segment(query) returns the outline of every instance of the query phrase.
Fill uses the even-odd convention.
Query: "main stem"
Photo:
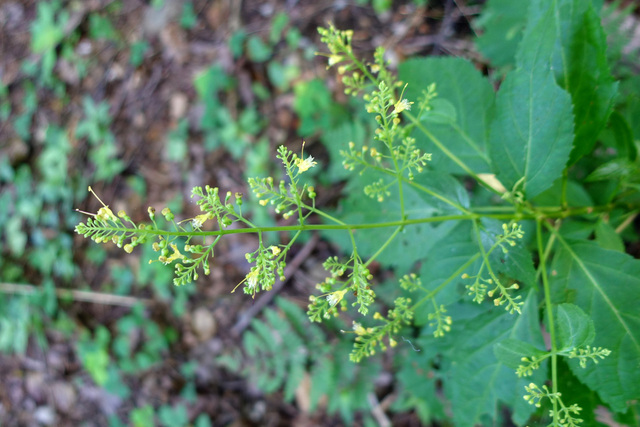
[[[553,310],[551,299],[551,291],[546,269],[546,261],[547,253],[544,249],[542,238],[542,223],[545,219],[539,216],[536,220],[537,241],[538,251],[540,260],[539,271],[541,272],[544,291],[545,303],[548,321],[549,330],[551,345],[551,368],[552,394],[557,395],[558,390],[557,367],[557,351]],[[553,407],[553,425],[557,427],[557,418],[558,414],[557,407],[557,399],[551,399]]]

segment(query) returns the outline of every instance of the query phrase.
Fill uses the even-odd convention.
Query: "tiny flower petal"
[[[341,290],[333,292],[328,295],[327,296],[327,300],[332,307],[336,306],[343,298],[347,290],[345,289],[346,290]]]
[[[257,289],[259,270],[259,268],[253,268],[247,275],[246,277],[247,283],[250,289],[255,290]]]
[[[413,103],[414,102],[410,102],[406,99],[401,99],[401,100],[397,102],[394,106],[394,111],[395,113],[399,113],[406,110],[410,110]]]

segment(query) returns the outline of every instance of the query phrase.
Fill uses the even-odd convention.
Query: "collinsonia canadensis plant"
[[[606,60],[606,40],[599,21],[596,5],[584,0],[532,0],[513,66],[495,92],[488,80],[467,61],[459,58],[418,58],[402,63],[397,76],[390,71],[383,48],[377,49],[371,62],[359,60],[351,45],[352,32],[330,26],[318,30],[327,48],[328,66],[337,68],[347,95],[362,96],[377,127],[371,141],[348,141],[340,152],[344,167],[353,173],[346,187],[352,190],[334,212],[316,205],[316,189],[308,171],[318,165],[311,155],[282,146],[276,151],[285,176],[249,178],[248,183],[259,204],[286,218],[295,218],[295,225],[263,227],[243,211],[243,196],[207,186],[192,189],[202,214],[179,222],[167,207],[159,215],[150,207],[148,223],[134,223],[124,210],[114,214],[106,204],[75,230],[99,243],[114,243],[130,254],[138,245],[151,244],[158,255],[156,261],[174,267],[174,285],[186,285],[209,272],[216,245],[226,234],[257,233],[258,248],[245,256],[252,267],[238,287],[253,297],[283,279],[287,256],[302,233],[318,229],[339,241],[347,256],[332,256],[323,263],[328,275],[310,298],[307,316],[314,323],[352,309],[354,346],[350,358],[355,363],[393,346],[405,393],[414,393],[411,405],[427,417],[448,415],[434,412],[436,381],[441,379],[444,395],[450,400],[454,425],[473,425],[497,418],[499,404],[509,405],[514,423],[545,419],[553,426],[594,425],[594,407],[604,404],[623,421],[636,418],[640,388],[640,262],[624,252],[624,239],[638,239],[631,226],[640,209],[639,164],[633,138],[599,139],[614,109],[617,89]],[[371,267],[373,260],[394,269],[398,277],[396,296],[389,310],[379,310]],[[266,244],[267,233],[290,231],[291,240],[278,244]],[[413,377],[429,371],[418,391]],[[626,124],[623,115],[617,114],[615,124]],[[209,222],[216,223],[212,231],[202,229]],[[324,223],[309,222],[312,215]]]

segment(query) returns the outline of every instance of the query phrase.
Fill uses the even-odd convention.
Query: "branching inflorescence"
[[[359,173],[370,169],[381,177],[361,188],[364,194],[381,203],[396,196],[400,206],[394,232],[375,255],[367,259],[360,256],[353,229],[358,228],[377,228],[379,224],[347,224],[316,206],[316,190],[305,173],[317,164],[313,157],[304,155],[304,144],[300,155],[283,146],[278,148],[277,157],[283,164],[284,178],[278,181],[272,177],[252,178],[247,181],[260,206],[272,208],[285,219],[296,218],[297,225],[282,227],[261,227],[242,214],[243,195],[228,193],[221,195],[218,188],[195,187],[192,193],[201,212],[194,219],[176,222],[170,209],[162,209],[163,225],[156,220],[155,209],[149,208],[149,223],[137,224],[122,210],[117,216],[105,205],[76,227],[77,232],[99,243],[114,243],[129,253],[137,246],[150,242],[158,255],[155,261],[173,265],[176,285],[184,285],[198,279],[199,271],[208,274],[215,246],[223,235],[234,233],[257,233],[258,248],[245,256],[251,267],[240,285],[252,298],[258,292],[271,290],[277,279],[284,280],[287,255],[301,232],[320,228],[306,222],[312,214],[325,220],[324,229],[333,227],[348,234],[352,244],[352,253],[344,261],[333,255],[322,264],[328,273],[327,278],[316,286],[321,295],[311,295],[307,314],[311,321],[318,322],[347,310],[350,305],[357,308],[359,315],[366,316],[377,299],[370,264],[404,227],[421,221],[430,222],[431,218],[408,220],[405,210],[405,193],[407,186],[424,191],[462,212],[455,219],[472,221],[480,266],[475,274],[462,273],[462,279],[474,281],[465,285],[467,294],[480,305],[488,297],[511,314],[521,313],[523,305],[521,284],[498,273],[490,259],[495,250],[507,254],[524,238],[524,230],[514,219],[539,219],[539,214],[523,204],[522,197],[506,198],[515,205],[511,221],[502,225],[502,232],[489,243],[481,236],[481,218],[506,218],[463,208],[458,202],[414,184],[415,177],[427,168],[432,154],[421,151],[411,134],[420,116],[431,108],[431,103],[437,96],[435,84],[429,85],[420,99],[413,102],[403,97],[406,86],[391,73],[382,48],[376,50],[371,64],[364,64],[354,54],[351,44],[352,32],[329,27],[319,29],[322,41],[328,46],[328,67],[336,66],[348,95],[364,94],[367,112],[373,114],[377,127],[371,145],[358,146],[352,141],[341,152],[345,169]],[[447,314],[447,308],[436,300],[442,288],[460,276],[460,271],[434,290],[428,290],[414,272],[400,278],[399,285],[406,293],[426,295],[416,303],[406,296],[398,296],[385,317],[377,311],[372,317],[378,325],[364,326],[364,321],[353,321],[353,330],[344,332],[356,334],[351,360],[357,362],[376,353],[377,346],[384,350],[397,345],[397,334],[412,322],[416,309],[426,301],[431,301],[433,307],[428,314],[428,323],[437,339],[451,331],[455,321]],[[610,354],[609,350],[585,346],[524,356],[516,370],[517,376],[530,376],[546,358],[559,355],[578,359],[583,368],[589,359],[595,362]],[[577,425],[580,420],[575,417],[580,409],[575,406],[564,407],[559,393],[532,384],[527,387],[526,400],[535,405],[545,398],[554,403],[554,415],[562,425]],[[264,244],[264,233],[279,230],[294,231],[292,238],[285,244]],[[216,223],[216,230],[203,231],[210,221]],[[417,110],[416,116],[403,116],[412,109]]]

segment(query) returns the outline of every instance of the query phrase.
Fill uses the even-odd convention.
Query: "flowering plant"
[[[611,112],[615,87],[605,62],[598,71],[602,90],[591,101],[599,106],[586,113],[580,108],[587,90],[559,77],[579,72],[564,63],[558,78],[550,69],[558,50],[576,48],[563,45],[562,28],[549,29],[545,23],[559,12],[544,1],[539,16],[530,18],[513,70],[509,73],[496,96],[488,81],[467,62],[457,59],[407,61],[400,69],[400,78],[392,73],[383,48],[377,49],[370,64],[359,59],[352,50],[352,31],[341,31],[332,26],[318,30],[328,48],[329,67],[336,66],[347,95],[362,96],[376,125],[371,143],[348,142],[340,152],[344,168],[355,173],[349,183],[361,189],[345,198],[352,210],[368,211],[372,221],[351,221],[316,205],[317,191],[308,171],[319,164],[313,158],[281,146],[276,153],[285,173],[281,180],[265,177],[248,179],[248,185],[261,206],[270,207],[285,219],[294,218],[294,225],[264,227],[242,212],[243,196],[208,187],[192,189],[201,213],[189,222],[176,222],[170,209],[161,210],[171,229],[158,226],[153,208],[149,208],[149,223],[134,223],[124,211],[116,215],[105,205],[75,231],[100,243],[112,242],[130,252],[138,245],[152,243],[160,262],[173,265],[176,285],[185,285],[209,272],[216,244],[227,234],[257,233],[259,248],[245,256],[251,266],[240,286],[252,297],[284,279],[287,256],[302,233],[314,230],[341,230],[345,235],[347,257],[332,256],[323,263],[328,277],[316,286],[320,294],[310,296],[308,318],[316,323],[355,307],[352,332],[355,336],[351,360],[356,362],[390,348],[435,370],[436,358],[449,355],[451,367],[438,373],[445,381],[445,393],[454,406],[454,421],[459,425],[475,425],[485,413],[495,417],[498,400],[511,405],[515,423],[524,423],[542,403],[548,403],[552,425],[579,425],[583,408],[561,393],[561,372],[568,369],[615,412],[623,412],[628,401],[640,397],[638,370],[630,368],[640,357],[640,331],[634,314],[640,302],[640,263],[621,251],[604,248],[600,240],[589,240],[589,230],[599,226],[618,237],[638,210],[637,185],[631,178],[609,192],[604,203],[577,203],[569,168],[588,152],[575,147],[596,142],[578,138],[588,124],[596,134],[603,129]],[[385,316],[377,306],[377,286],[371,267],[375,260],[400,272],[396,296]],[[263,239],[266,232],[291,231],[289,241],[268,246]],[[609,180],[601,163],[590,175],[595,180]],[[216,221],[216,230],[201,231],[206,221]],[[372,206],[389,208],[383,221]],[[402,263],[387,253],[398,254],[398,246],[404,246]],[[463,84],[469,91],[468,99],[459,96]],[[428,351],[420,353],[406,335]],[[423,88],[424,76],[434,81]],[[589,19],[590,9],[583,9],[584,19]],[[381,240],[379,230],[391,230]],[[322,219],[323,223],[309,222],[310,217]]]

